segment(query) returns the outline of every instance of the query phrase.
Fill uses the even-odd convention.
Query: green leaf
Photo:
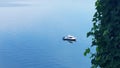
[[[90,35],[93,36],[95,34],[92,32],[88,32],[87,35],[88,38]]]
[[[90,48],[87,48],[84,53],[84,57],[85,56],[89,53],[90,53]]]
[[[106,30],[103,32],[103,36],[107,35],[108,34],[108,30]]]

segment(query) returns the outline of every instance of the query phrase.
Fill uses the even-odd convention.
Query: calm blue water
[[[49,0],[41,1],[36,1],[38,0],[30,1],[17,1],[7,2],[7,0],[5,2],[1,2],[0,5],[0,68],[90,68],[91,65],[89,57],[84,57],[83,54],[86,48],[89,47],[90,43],[90,39],[86,38],[86,33],[90,30],[92,23],[91,24],[92,17],[94,13],[94,1],[92,0],[87,1],[79,0],[71,1],[73,0],[65,0],[67,1],[62,0],[58,1],[58,0],[47,1]],[[69,34],[73,35],[77,37],[77,42],[73,43],[72,44],[62,40],[62,37]]]

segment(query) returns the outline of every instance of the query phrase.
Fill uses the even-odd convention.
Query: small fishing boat
[[[75,37],[71,35],[68,35],[64,37],[63,36],[63,40],[70,41],[76,41],[76,37]]]

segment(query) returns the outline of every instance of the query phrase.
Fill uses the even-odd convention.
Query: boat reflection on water
[[[63,39],[64,41],[68,41],[70,43],[76,42],[76,37],[75,37],[71,35],[66,35],[68,36],[64,36]]]

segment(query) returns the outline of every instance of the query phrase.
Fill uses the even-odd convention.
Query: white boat
[[[64,37],[63,36],[63,40],[72,41],[76,41],[76,37],[75,37],[71,35],[68,35]]]

